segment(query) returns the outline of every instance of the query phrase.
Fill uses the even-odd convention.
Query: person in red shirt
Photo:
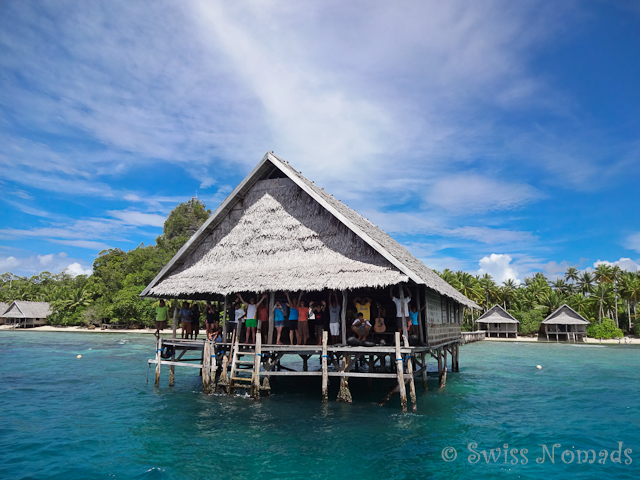
[[[264,294],[258,303],[257,310],[258,329],[261,332],[263,344],[266,343],[268,330],[269,308],[268,302],[266,293]]]
[[[297,332],[298,340],[298,345],[305,345],[309,337],[308,319],[309,313],[309,307],[305,307],[305,302],[301,300],[299,303],[298,310],[299,315],[298,322]],[[310,303],[311,307],[313,302]]]

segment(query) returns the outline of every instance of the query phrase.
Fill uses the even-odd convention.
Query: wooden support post
[[[260,398],[260,373],[262,356],[262,352],[261,348],[262,344],[262,339],[261,335],[257,335],[256,338],[255,350],[254,361],[254,369],[252,377],[252,382],[251,395],[254,399],[259,400]]]
[[[429,308],[428,293],[428,289],[426,286],[424,290],[425,294],[424,298],[425,302],[425,313],[424,318],[425,316],[424,327],[425,327],[424,332],[424,336],[423,340],[425,344],[429,345]]]
[[[423,388],[426,392],[428,390],[427,377],[427,357],[426,353],[422,354],[423,369],[422,376]]]
[[[408,339],[407,323],[406,314],[407,314],[404,302],[405,299],[404,294],[404,285],[399,283],[399,292],[401,309],[402,327],[402,331],[403,337]],[[408,340],[406,345],[408,347]]]
[[[223,317],[223,342],[226,343],[227,341],[227,295],[224,296]]]
[[[161,362],[162,342],[162,338],[157,339],[156,357],[155,386],[159,387],[161,367]]]
[[[308,360],[310,356],[311,355],[300,355],[303,361],[303,371],[308,371]]]
[[[322,401],[326,403],[328,400],[328,351],[327,347],[328,343],[328,332],[323,330],[322,339]]]
[[[273,344],[273,338],[275,325],[274,312],[273,310],[275,305],[275,292],[271,291],[269,294],[269,313],[268,336],[268,344],[271,345]]]
[[[346,315],[347,305],[347,291],[342,289],[342,296],[343,298],[342,303],[341,316],[342,344],[346,345],[347,343]]]
[[[417,404],[415,387],[415,383],[413,375],[413,360],[411,355],[408,355],[406,363],[406,370],[409,377],[410,397],[412,405],[412,410],[417,410]],[[404,337],[404,343],[405,347],[410,348],[407,334]]]
[[[373,355],[369,355],[369,363],[368,361],[369,372],[371,375],[374,371],[375,367],[375,360]],[[372,387],[372,377],[368,377],[367,380],[367,386],[370,391]]]
[[[416,284],[415,293],[416,304],[418,311],[419,338],[422,342],[424,338],[423,318],[427,319],[426,318],[426,314],[423,316],[421,308],[420,286]]]
[[[439,376],[440,388],[444,388],[446,385],[447,370],[446,361],[446,350],[442,347],[439,351]]]
[[[211,380],[210,393],[214,393],[216,389],[217,362],[216,352],[216,348],[215,343],[212,342],[210,351],[211,365],[210,364],[211,371]]]
[[[345,374],[345,376],[341,377],[340,389],[338,394],[337,401],[341,402],[352,403],[352,397],[349,388],[348,382],[348,378]],[[344,355],[343,358],[342,368],[341,371],[346,373],[349,369],[352,363],[350,355]]]
[[[175,382],[175,365],[172,364],[170,367],[169,381],[169,385],[170,387],[174,386]],[[174,353],[172,354],[171,361],[175,363],[175,346],[174,348]]]
[[[221,374],[218,382],[218,386],[224,390],[228,388],[229,383],[228,370],[229,359],[228,359],[227,355],[223,355]]]
[[[400,332],[395,332],[395,351],[397,371],[397,377],[401,403],[402,411],[407,412],[407,405],[406,392],[404,378],[403,361],[401,352],[400,339]]]
[[[203,386],[203,393],[207,394],[210,393],[210,385],[211,375],[210,368],[211,358],[210,351],[211,347],[210,342],[206,340],[203,347],[202,368],[201,370]]]
[[[179,308],[179,303],[178,298],[174,299],[175,304],[174,305],[173,319],[172,326],[172,334],[174,339],[177,338],[177,324]]]

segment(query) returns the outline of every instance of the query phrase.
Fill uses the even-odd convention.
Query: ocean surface
[[[384,407],[376,406],[392,382],[379,379],[369,391],[364,381],[350,380],[353,404],[335,403],[338,381],[332,380],[329,404],[321,403],[319,378],[300,382],[281,378],[272,382],[273,394],[257,402],[245,396],[203,395],[197,369],[176,368],[176,386],[168,388],[168,367],[163,370],[160,389],[153,386],[153,368],[148,374],[147,359],[154,355],[154,337],[146,335],[14,332],[0,332],[0,479],[244,479],[285,478],[308,479],[522,478],[638,478],[640,463],[640,347],[614,346],[478,342],[460,349],[460,373],[449,373],[446,389],[439,390],[432,360],[427,392],[418,380],[418,411],[402,414],[397,397]],[[588,451],[591,463],[577,450]],[[309,367],[318,368],[317,359],[311,359]]]

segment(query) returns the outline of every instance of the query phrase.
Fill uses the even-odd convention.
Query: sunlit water
[[[430,372],[428,392],[418,380],[418,412],[401,414],[397,397],[382,409],[376,405],[392,383],[388,380],[377,381],[369,392],[365,381],[350,380],[354,404],[335,403],[338,379],[332,379],[329,404],[320,403],[320,379],[272,381],[273,395],[258,402],[243,396],[203,395],[197,369],[177,369],[176,387],[168,388],[168,367],[163,370],[160,389],[153,386],[153,370],[147,383],[147,361],[154,353],[154,337],[113,334],[2,332],[0,336],[1,367],[0,400],[0,478],[71,479],[131,478],[138,479],[221,478],[379,479],[396,478],[544,478],[637,478],[640,464],[640,349],[630,346],[587,346],[481,342],[461,347],[460,374],[449,373],[446,389],[438,390],[436,374]],[[608,451],[605,465],[584,463],[561,453],[580,450]],[[511,449],[528,449],[524,466],[520,452],[505,461],[503,450],[495,463],[487,451],[506,445]],[[617,450],[621,441],[623,451],[630,448],[631,465],[622,452],[620,464],[611,461],[611,450]],[[542,455],[542,443],[550,449],[556,444],[554,461],[536,462]],[[454,461],[444,461],[442,451],[448,446],[456,450]],[[480,460],[475,458],[467,446],[475,441]],[[311,359],[310,368],[318,368],[318,359]],[[450,449],[443,455],[450,460],[455,453]]]

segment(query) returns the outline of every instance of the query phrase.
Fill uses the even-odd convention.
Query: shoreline
[[[146,334],[153,335],[156,330],[151,328],[139,329],[107,329],[103,330],[98,328],[91,330],[85,327],[77,326],[59,327],[48,325],[36,327],[15,329],[8,325],[0,325],[0,332],[5,331],[11,331],[16,332],[20,331],[72,333],[111,334]],[[507,338],[487,337],[480,341],[499,342],[518,342],[548,344],[565,344],[569,343],[575,345],[586,344],[595,345],[640,345],[640,339],[635,337],[626,337],[619,339],[605,339],[601,340],[587,337],[586,342],[560,342],[543,340],[536,337],[529,337]],[[172,329],[166,329],[160,333],[162,338],[172,338]],[[206,336],[204,328],[199,335]]]
[[[596,339],[587,337],[586,342],[570,342],[562,341],[558,342],[554,340],[539,339],[536,337],[501,338],[494,337],[487,337],[480,341],[501,342],[522,342],[529,343],[552,344],[566,344],[579,345],[583,344],[585,345],[589,344],[616,345],[640,345],[640,339],[633,337],[626,337],[618,339]],[[473,344],[478,342],[469,342]]]

